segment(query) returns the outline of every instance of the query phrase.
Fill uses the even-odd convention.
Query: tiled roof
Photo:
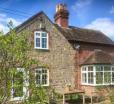
[[[79,28],[72,26],[67,27],[69,28],[63,28],[53,23],[52,22],[47,16],[44,12],[42,12],[42,11],[34,15],[28,19],[20,25],[15,28],[17,32],[19,28],[23,26],[29,22],[42,14],[43,14],[48,18],[50,22],[56,26],[56,29],[57,27],[59,31],[65,36],[67,40],[72,41],[82,42],[97,43],[103,44],[114,45],[114,42],[109,38],[101,32],[89,29]]]
[[[55,24],[55,25],[59,30],[60,31],[61,31],[64,36],[65,36],[67,40],[72,41],[83,42],[96,43],[105,44],[114,45],[114,43],[111,39],[101,32],[99,31],[89,29],[79,28],[71,26],[70,26],[67,28],[63,28]]]
[[[114,64],[114,57],[103,51],[99,50],[95,50],[82,64],[80,65],[84,65],[97,64]]]

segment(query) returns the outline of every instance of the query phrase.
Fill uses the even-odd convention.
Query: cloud
[[[0,17],[6,17],[6,14],[0,14]]]
[[[113,6],[110,11],[111,15],[112,14],[114,13],[114,6]]]
[[[76,14],[80,20],[81,21],[85,21],[88,17],[88,12],[90,9],[91,5],[93,1],[94,0],[75,0],[77,1],[73,4],[75,5],[71,5],[73,6],[71,7],[74,12],[76,12]]]
[[[77,0],[76,2],[72,7],[73,9],[77,11],[77,9],[81,9],[84,8],[92,3],[93,0]]]
[[[7,14],[0,14],[0,22],[5,22],[6,20],[5,21],[6,15]]]
[[[14,26],[16,26],[20,24],[22,22],[20,21],[19,21],[13,18],[7,18],[6,22],[9,23],[11,20],[13,22]]]
[[[11,21],[12,21],[14,26],[20,25],[19,24],[23,21],[19,20],[15,19],[16,18],[12,18],[8,16],[6,15],[8,14],[4,14],[0,13],[0,31],[4,31],[2,32],[7,33],[8,31],[8,29],[7,24]]]
[[[94,29],[95,30],[99,30],[108,36],[112,38],[113,36],[114,38],[114,21],[113,21],[109,18],[97,18],[97,19],[93,21],[89,24],[85,26],[85,28]]]
[[[4,26],[4,25],[0,23],[0,31],[4,31],[5,34],[8,30],[8,28]]]

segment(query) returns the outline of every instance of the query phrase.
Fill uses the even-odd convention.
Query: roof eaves
[[[100,43],[96,42],[94,42],[90,41],[92,42],[85,41],[78,39],[76,40],[67,40],[70,42],[74,42],[83,43],[92,44],[105,45],[106,47],[106,45],[110,46],[114,46],[114,44],[110,44],[101,42],[102,43],[98,42]]]

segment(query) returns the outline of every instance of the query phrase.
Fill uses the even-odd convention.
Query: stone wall
[[[57,91],[61,91],[60,92],[65,90],[65,86],[69,84],[73,87],[75,86],[75,75],[74,70],[75,72],[75,65],[74,67],[75,62],[74,58],[75,54],[75,51],[66,39],[55,27],[50,21],[44,14],[41,14],[35,18],[24,25],[18,28],[17,32],[24,31],[22,30],[27,30],[31,32],[31,34],[29,38],[28,36],[29,42],[29,43],[33,45],[33,47],[29,55],[32,58],[38,60],[40,64],[43,64],[47,66],[49,70],[49,85],[54,87]],[[34,31],[40,29],[40,25],[41,23],[40,18],[42,18],[43,19],[42,26],[44,26],[49,35],[49,50],[42,50],[34,49]]]

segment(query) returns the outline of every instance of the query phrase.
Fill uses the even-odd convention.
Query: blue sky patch
[[[6,33],[8,31],[7,24],[11,19],[16,27],[18,25],[21,23],[36,13],[37,13],[40,11],[44,11],[49,18],[54,22],[53,15],[54,17],[55,12],[55,8],[56,4],[61,3],[65,3],[67,6],[70,13],[69,24],[77,27],[89,28],[92,29],[99,30],[101,31],[114,40],[114,0],[0,0],[0,30],[2,30]]]

